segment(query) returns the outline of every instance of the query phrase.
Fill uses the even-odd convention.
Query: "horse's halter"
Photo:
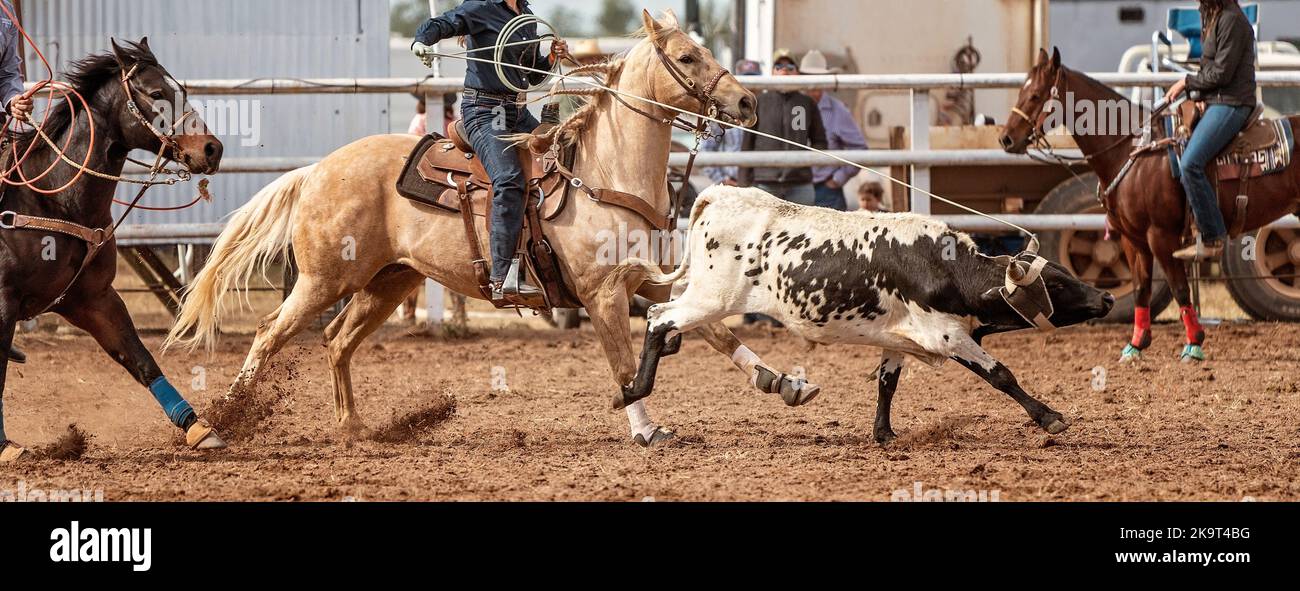
[[[1012,113],[1021,116],[1031,127],[1027,140],[1030,145],[1035,145],[1046,139],[1046,133],[1043,129],[1048,114],[1047,105],[1053,100],[1059,99],[1062,94],[1066,94],[1069,92],[1060,90],[1065,83],[1064,68],[1058,68],[1057,76],[1051,87],[1049,98],[1041,102],[1037,109],[1036,115],[1032,117],[1017,106],[1011,108]]]
[[[193,108],[185,109],[188,103],[182,86],[169,75],[167,77],[181,93],[179,102],[182,106],[182,114],[171,123],[169,133],[165,133],[157,128],[143,113],[135,100],[135,95],[137,91],[131,82],[139,66],[138,62],[128,70],[124,70],[119,79],[124,92],[128,111],[135,117],[137,121],[152,133],[163,145],[159,152],[159,165],[164,159],[163,155],[169,147],[175,155],[179,156],[181,149],[176,139],[177,131],[181,129],[184,121],[196,112]]]

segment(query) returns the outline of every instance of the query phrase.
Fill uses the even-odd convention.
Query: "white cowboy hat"
[[[827,59],[823,53],[817,50],[812,50],[805,55],[802,60],[799,67],[801,74],[810,75],[819,75],[836,74],[840,71],[834,68],[830,68]]]

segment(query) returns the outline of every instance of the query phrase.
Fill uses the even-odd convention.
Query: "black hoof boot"
[[[662,443],[668,442],[675,438],[675,434],[671,431],[665,429],[658,426],[648,439],[641,434],[634,435],[634,442],[638,445],[644,448],[650,448]]]

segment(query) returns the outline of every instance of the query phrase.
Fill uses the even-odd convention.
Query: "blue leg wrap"
[[[183,428],[196,416],[191,406],[169,382],[165,377],[160,377],[149,386],[150,391],[169,419],[176,427]]]

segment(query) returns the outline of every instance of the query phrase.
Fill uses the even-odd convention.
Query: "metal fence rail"
[[[930,169],[937,166],[1029,166],[1043,164],[1026,156],[1006,154],[996,150],[930,150],[931,91],[942,89],[1015,89],[1023,85],[1027,75],[1016,73],[982,74],[835,75],[788,77],[745,77],[740,80],[750,90],[808,90],[812,89],[898,91],[911,93],[911,150],[880,150],[835,152],[853,162],[870,167],[911,166],[912,184],[926,191],[930,190]],[[241,80],[188,80],[183,83],[192,95],[367,94],[437,94],[463,91],[463,80],[455,78],[327,78],[321,79],[261,78]],[[800,167],[833,164],[835,160],[813,153],[788,152],[702,153],[696,162],[702,166]],[[168,224],[125,226],[119,235],[125,242],[134,239],[170,239],[201,242],[210,241],[220,231],[220,224]],[[223,163],[223,173],[285,172],[317,162],[320,157],[234,158]],[[1072,229],[1101,229],[1105,224],[1101,215],[1041,216],[1003,216],[1033,231]],[[1116,87],[1144,87],[1167,86],[1181,78],[1180,74],[1121,73],[1105,72],[1088,75]],[[1300,87],[1300,71],[1259,72],[1258,83],[1265,87]],[[998,231],[978,216],[942,216],[956,228],[971,231]],[[929,198],[921,193],[912,197],[912,210],[926,215],[931,211]],[[670,156],[670,166],[685,166],[687,154],[675,153]],[[1277,224],[1289,228],[1299,226],[1293,216]],[[1077,149],[1062,151],[1063,156],[1080,157]],[[144,172],[140,168],[127,167],[130,175]]]

